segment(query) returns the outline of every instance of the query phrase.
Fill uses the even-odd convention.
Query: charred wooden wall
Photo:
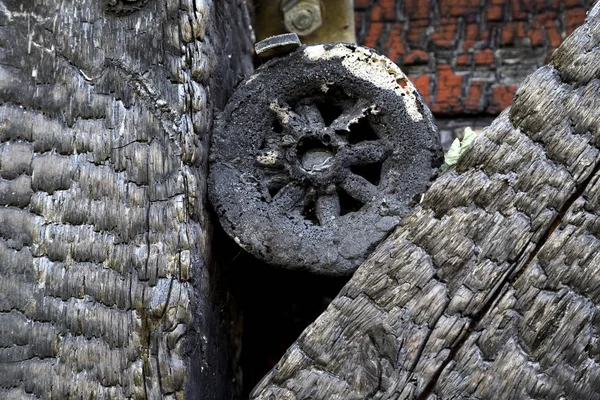
[[[206,206],[206,164],[213,109],[222,107],[238,77],[250,71],[248,23],[242,1],[180,0],[155,1],[91,0],[0,1],[0,398],[183,398],[228,399],[234,395],[238,333],[222,292],[222,277],[211,261],[211,229]]]

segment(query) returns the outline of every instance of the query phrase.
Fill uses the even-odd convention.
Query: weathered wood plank
[[[600,82],[597,78],[600,56],[595,56],[600,32],[600,4],[590,12],[587,23],[562,45],[586,49],[585,63],[571,62],[570,49],[559,49],[552,64],[539,70],[522,85],[512,108],[504,112],[473,144],[454,170],[440,177],[426,193],[420,206],[404,221],[402,226],[362,265],[331,305],[302,335],[252,393],[255,399],[309,399],[526,398],[598,398],[598,306],[596,277],[600,266],[595,256],[598,185],[600,122]]]
[[[234,390],[231,381],[236,373],[229,364],[237,351],[218,308],[220,276],[211,265],[209,224],[205,203],[207,146],[214,107],[222,107],[238,77],[250,70],[248,23],[240,2],[176,0],[158,1],[6,1],[0,3],[0,294],[0,398],[229,398]]]
[[[431,388],[431,392],[442,398],[452,396],[489,398],[498,393],[505,393],[515,398],[554,398],[595,399],[600,396],[600,349],[597,344],[600,333],[598,306],[600,302],[600,239],[600,175],[596,166],[595,173],[582,183],[550,230],[547,239],[541,242],[535,255],[519,273],[505,285],[491,310],[484,315]],[[600,8],[596,7],[585,26],[578,30],[553,57],[554,78],[545,79],[543,88],[532,78],[521,88],[511,115],[521,129],[540,133],[536,138],[543,142],[551,134],[564,129],[577,134],[581,141],[598,147],[600,96],[599,66],[600,58],[600,19],[598,15]],[[569,150],[578,143],[568,142],[546,151],[566,160]],[[581,168],[592,163],[591,158],[583,157],[575,160]],[[531,112],[538,105],[540,110],[555,110],[551,113]],[[576,177],[577,170],[569,170]]]

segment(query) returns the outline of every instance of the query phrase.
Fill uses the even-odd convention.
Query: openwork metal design
[[[271,134],[265,136],[257,160],[264,174],[265,198],[270,202],[287,202],[290,206],[297,205],[302,207],[301,214],[313,223],[323,225],[333,223],[336,218],[358,210],[376,196],[381,178],[383,164],[393,151],[393,146],[384,139],[379,137],[371,125],[370,119],[376,118],[377,108],[364,99],[353,99],[345,95],[341,89],[328,89],[327,95],[305,99],[292,106],[286,103],[281,104],[276,100],[271,103],[270,109],[274,117]]]
[[[247,250],[265,261],[291,269],[302,269],[324,274],[341,275],[352,272],[419,199],[435,175],[442,153],[431,115],[419,95],[403,73],[387,59],[364,48],[340,44],[303,47],[289,55],[267,62],[240,86],[216,123],[209,172],[209,195],[224,230]]]

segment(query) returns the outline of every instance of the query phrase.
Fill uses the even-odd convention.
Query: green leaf
[[[456,138],[445,155],[444,158],[444,164],[440,168],[441,173],[453,165],[455,165],[460,155],[461,145],[460,147],[460,142],[458,138]]]
[[[464,130],[463,139],[460,144],[460,149],[459,158],[468,149],[474,140],[477,136],[477,135],[470,127],[466,127]]]
[[[450,167],[456,164],[458,160],[470,146],[478,134],[469,127],[464,128],[463,138],[461,142],[458,138],[455,139],[447,152],[444,157],[444,163],[440,168],[440,172],[443,172]]]

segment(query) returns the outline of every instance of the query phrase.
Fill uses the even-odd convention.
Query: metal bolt
[[[294,32],[300,36],[306,36],[313,32],[323,25],[322,16],[321,0],[295,0],[287,1],[283,0],[281,4],[281,8],[284,14],[284,25],[290,32]]]
[[[290,53],[301,45],[301,43],[296,33],[287,33],[289,34],[284,34],[273,36],[256,43],[255,48],[256,54],[263,60],[277,56],[281,56]]]
[[[311,11],[307,9],[301,9],[296,13],[291,21],[294,27],[301,31],[304,31],[308,29],[313,25],[314,17]]]

